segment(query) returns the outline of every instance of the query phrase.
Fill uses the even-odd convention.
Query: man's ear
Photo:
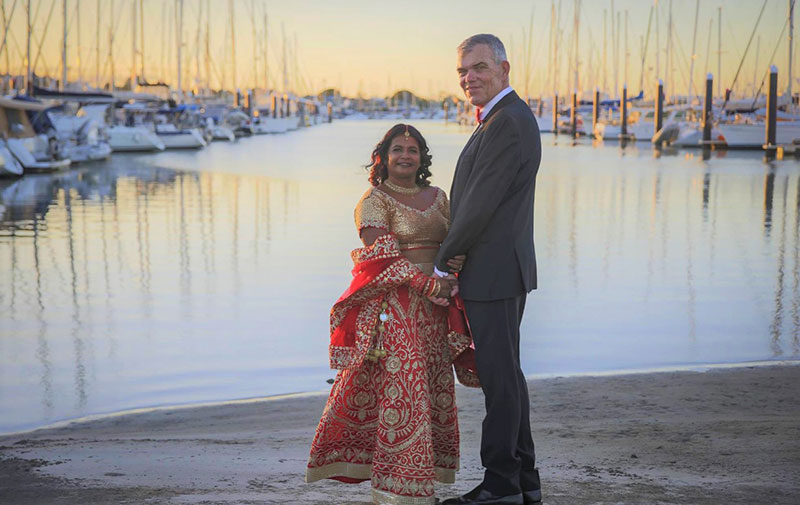
[[[505,61],[501,62],[501,67],[505,76],[508,76],[510,71],[510,64],[508,61]]]

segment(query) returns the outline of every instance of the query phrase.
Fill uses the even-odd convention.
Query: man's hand
[[[466,255],[458,255],[446,261],[448,267],[450,268],[452,272],[460,272],[464,264],[466,259]]]
[[[451,298],[457,295],[459,291],[459,288],[457,279],[454,274],[450,274],[443,279],[451,281],[451,285],[449,293],[449,297]],[[444,285],[443,288],[444,290]]]

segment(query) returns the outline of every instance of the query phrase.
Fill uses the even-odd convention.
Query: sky
[[[707,71],[717,75],[719,7],[722,15],[720,89],[730,88],[739,69],[734,91],[747,96],[760,86],[771,63],[779,67],[779,89],[786,90],[788,80],[788,0],[492,0],[405,0],[398,2],[371,0],[183,0],[182,87],[203,88],[208,80],[212,88],[246,88],[266,86],[283,91],[284,84],[300,94],[314,94],[332,86],[348,96],[386,96],[404,88],[431,99],[461,92],[457,83],[455,46],[474,33],[493,33],[503,39],[512,67],[512,86],[530,96],[570,93],[574,89],[587,94],[597,86],[612,96],[626,81],[632,94],[642,85],[647,94],[659,77],[665,80],[668,95],[689,93],[692,53],[694,57],[691,88],[697,94]],[[140,0],[30,0],[33,35],[31,60],[39,75],[60,76],[64,3],[67,10],[67,56],[70,81],[81,77],[90,85],[109,82],[113,62],[115,81],[120,86],[130,77],[134,59],[132,34],[136,32],[137,70],[144,54],[144,76],[150,81],[160,80],[177,86],[177,9],[180,0],[141,0],[144,24],[132,21]],[[26,0],[1,0],[9,26],[6,47],[0,55],[1,72],[25,73]],[[578,82],[575,86],[575,7],[578,11]],[[612,38],[612,18],[618,25],[617,59]],[[672,51],[667,51],[670,10],[673,24]],[[264,67],[264,40],[267,47],[267,78]],[[642,66],[642,48],[647,39],[647,49]],[[231,25],[235,34],[232,52]],[[205,41],[208,28],[208,59]],[[743,59],[752,34],[751,47]]]

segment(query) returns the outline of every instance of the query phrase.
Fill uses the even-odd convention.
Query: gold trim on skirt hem
[[[372,491],[372,495],[373,503],[379,505],[435,505],[435,496],[423,497],[419,497],[399,495],[373,488]]]
[[[310,483],[327,478],[336,477],[344,477],[367,480],[371,479],[371,464],[356,464],[344,462],[336,462],[319,467],[306,469],[305,482]],[[434,467],[436,481],[445,484],[453,484],[455,481],[456,469],[451,469],[438,467]]]
[[[335,462],[320,467],[312,468],[307,468],[306,473],[306,482],[309,483],[328,478],[335,477],[345,477],[349,478],[371,480],[371,464],[356,464],[344,462]]]

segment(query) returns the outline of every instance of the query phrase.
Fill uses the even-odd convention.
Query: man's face
[[[458,53],[458,67],[459,83],[470,103],[475,106],[482,107],[501,91],[508,86],[509,64],[506,60],[499,64],[495,62],[493,54],[489,46],[485,44],[478,44],[468,51]]]

